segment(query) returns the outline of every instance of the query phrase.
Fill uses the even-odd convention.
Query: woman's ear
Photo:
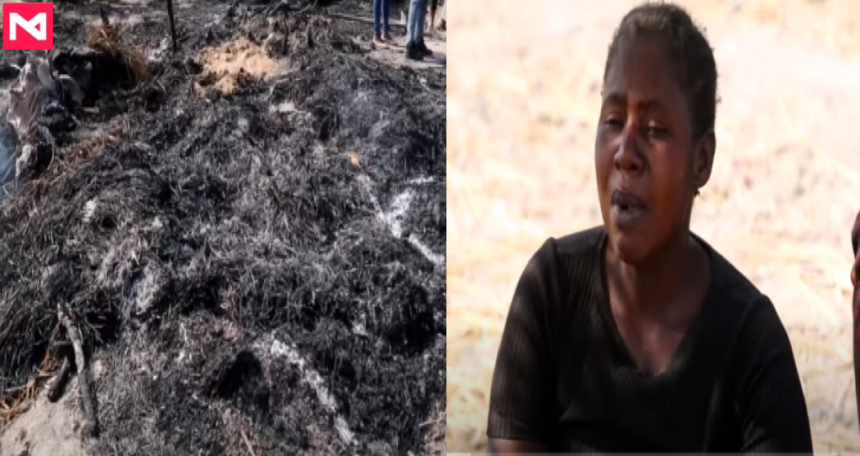
[[[716,140],[714,130],[709,130],[697,141],[694,153],[694,181],[697,189],[703,187],[709,180],[712,170],[716,146]]]

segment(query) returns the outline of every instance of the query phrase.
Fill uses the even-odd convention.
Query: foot
[[[383,46],[387,44],[384,40],[383,36],[375,36],[373,39],[373,43],[378,46]]]
[[[381,37],[383,41],[388,42],[392,42],[393,40],[393,39],[389,32],[384,32],[386,33],[383,33],[382,37]]]
[[[418,52],[422,53],[424,57],[428,57],[433,55],[433,51],[429,49],[423,41],[417,43],[416,47],[418,51]]]
[[[419,61],[423,60],[425,55],[420,50],[415,43],[411,42],[406,44],[406,49],[405,53],[406,59],[410,60]]]

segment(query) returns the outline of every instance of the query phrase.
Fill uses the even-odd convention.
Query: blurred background
[[[791,337],[809,408],[817,451],[860,452],[851,347],[850,268],[852,259],[849,233],[860,206],[860,7],[857,0],[680,0],[707,30],[720,71],[715,170],[694,209],[693,230],[706,239],[772,298]],[[448,77],[448,233],[447,451],[485,451],[488,396],[497,348],[514,287],[529,258],[548,236],[560,236],[600,224],[593,170],[593,149],[602,73],[612,32],[628,9],[639,2],[624,0],[492,0],[454,0],[449,17],[452,65]]]

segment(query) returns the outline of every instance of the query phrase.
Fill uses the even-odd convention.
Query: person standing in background
[[[430,20],[427,24],[428,32],[432,35],[434,34],[436,25],[436,15],[438,4],[438,0],[430,0]]]
[[[379,45],[388,43],[392,41],[390,34],[389,20],[390,12],[389,5],[391,0],[373,0],[374,30],[374,36],[373,40],[375,44]]]
[[[427,0],[411,0],[409,10],[407,22],[407,33],[406,58],[412,60],[420,60],[433,54],[432,50],[429,50],[424,42],[424,35],[425,19],[427,7]]]

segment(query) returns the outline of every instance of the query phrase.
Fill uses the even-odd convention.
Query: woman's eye
[[[621,128],[625,125],[624,124],[622,120],[616,117],[609,117],[603,122],[607,125],[616,128]]]
[[[656,125],[650,125],[647,127],[647,131],[648,135],[653,136],[661,136],[666,134],[667,133],[667,129],[660,127]]]

